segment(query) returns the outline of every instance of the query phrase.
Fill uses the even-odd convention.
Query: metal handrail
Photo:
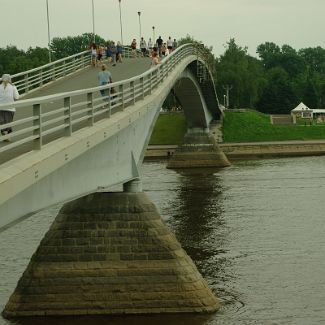
[[[11,76],[12,81],[16,86],[21,96],[23,96],[44,86],[51,82],[55,81],[59,78],[67,76],[91,65],[91,50],[87,50],[82,52],[57,60],[39,67],[15,74]],[[123,53],[125,58],[131,57],[132,53],[132,49],[128,46],[123,46]],[[105,54],[103,56],[105,59]],[[0,81],[2,80],[0,77]]]
[[[0,147],[0,154],[6,152],[27,142],[33,145],[29,150],[41,150],[43,145],[61,137],[70,136],[76,131],[87,126],[92,126],[99,120],[110,117],[113,114],[135,104],[137,101],[142,100],[154,91],[184,58],[194,55],[200,58],[200,49],[192,44],[185,44],[177,49],[163,60],[161,64],[153,67],[139,75],[125,80],[112,83],[107,85],[72,91],[36,98],[17,101],[13,104],[1,104],[0,109],[7,109],[14,106],[18,109],[28,108],[32,107],[33,116],[20,119],[17,121],[1,125],[1,129],[15,125],[18,125],[12,133],[0,136],[0,141],[8,139],[16,141]],[[50,103],[55,103],[58,108],[52,109],[43,113],[43,106]],[[105,91],[105,96],[100,96],[100,90]],[[66,61],[67,58],[59,61]],[[52,137],[46,138],[49,134]]]

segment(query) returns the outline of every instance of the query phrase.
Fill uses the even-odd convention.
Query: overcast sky
[[[141,17],[142,35],[147,39],[152,36],[152,26],[155,26],[156,36],[180,38],[188,34],[212,47],[216,55],[222,54],[224,50],[223,45],[232,37],[236,39],[236,43],[242,46],[247,46],[250,54],[255,54],[257,45],[269,40],[279,45],[288,44],[297,49],[306,47],[325,46],[325,0],[157,0],[121,0],[123,33],[124,43],[130,44],[132,38],[139,38],[139,21],[137,12],[141,10]],[[46,46],[48,41],[46,7],[46,0],[0,0],[1,23],[0,46],[14,45],[25,50],[30,46]],[[92,32],[92,0],[48,0],[50,17],[50,31],[51,37],[61,37],[79,35],[85,32]],[[95,9],[95,32],[106,39],[120,40],[120,25],[118,0],[93,0]]]

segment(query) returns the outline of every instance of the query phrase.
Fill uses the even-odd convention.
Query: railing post
[[[25,89],[25,93],[28,93],[29,89],[29,87],[28,74],[25,74],[24,79],[25,88],[24,86]]]
[[[161,66],[159,65],[157,70],[156,71],[156,86],[157,88],[159,83],[161,72]]]
[[[56,80],[56,70],[55,72],[56,68],[56,64],[54,62],[52,70],[52,81]]]
[[[33,130],[33,135],[38,137],[33,141],[33,149],[36,150],[41,150],[42,146],[42,122],[41,109],[41,105],[39,104],[34,104],[33,107],[33,116],[36,117],[38,117],[33,120],[33,126],[37,128]]]
[[[154,73],[150,72],[149,77],[150,78],[149,83],[149,93],[151,96],[152,92],[152,82],[153,74]]]
[[[94,124],[94,114],[93,97],[93,93],[87,93],[87,107],[88,109],[87,114],[89,117],[88,122],[89,120],[89,126],[93,126]]]
[[[40,86],[44,85],[43,84],[43,69],[41,69],[40,72]]]
[[[63,71],[63,76],[67,75],[66,74],[66,69],[64,68]],[[65,68],[66,63],[65,59],[63,62],[63,68],[64,66]]]
[[[109,93],[108,98],[107,117],[109,118],[111,117],[112,101],[111,88],[109,88],[108,91]]]
[[[136,100],[135,99],[135,85],[134,81],[131,81],[130,83],[130,87],[132,91],[132,100],[134,106]]]
[[[124,104],[125,106],[124,99],[124,84],[121,84],[119,87],[119,92],[121,97],[120,101],[122,109],[123,111],[124,109]]]
[[[68,124],[65,129],[65,136],[71,136],[72,134],[72,119],[71,102],[71,97],[67,97],[65,98],[64,99],[64,106],[66,109],[64,113],[65,118],[64,119],[64,123],[67,124]]]
[[[141,77],[140,80],[141,90],[142,98],[143,100],[145,96],[144,85],[144,77]]]

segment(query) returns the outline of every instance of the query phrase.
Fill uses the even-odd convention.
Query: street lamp
[[[224,101],[224,106],[226,109],[226,95],[225,94],[223,95]]]
[[[120,22],[120,28],[121,38],[121,42],[122,46],[124,44],[123,41],[123,37],[122,26],[122,22],[121,7],[121,0],[117,0],[119,1],[119,6]]]
[[[50,46],[51,40],[50,33],[50,29],[49,14],[48,0],[46,0],[47,15],[47,19],[48,33],[48,42],[49,58],[49,62],[51,62],[51,51]]]
[[[153,41],[152,39],[154,45],[155,43],[155,26],[152,26],[153,34]]]
[[[94,9],[94,0],[92,0],[92,16],[93,32],[93,43],[95,43],[95,24]]]
[[[142,34],[141,29],[141,17],[140,19],[141,15],[141,13],[142,12],[138,11],[139,21],[139,29],[140,37],[139,42],[140,42]]]

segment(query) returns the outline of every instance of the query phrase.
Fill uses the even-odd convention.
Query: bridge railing
[[[33,90],[36,90],[51,82],[55,81],[60,78],[67,76],[79,70],[91,65],[91,54],[90,49],[65,58],[57,60],[37,68],[32,69],[27,71],[12,75],[12,80],[22,97]],[[123,53],[124,57],[128,58],[132,56],[132,49],[128,46],[123,46]],[[103,57],[105,58],[105,52]]]
[[[0,157],[8,152],[8,160],[25,152],[33,150],[38,150],[42,149],[43,145],[61,137],[67,136],[71,136],[76,130],[93,125],[104,118],[109,118],[112,114],[125,109],[129,106],[133,105],[138,101],[153,93],[157,88],[171,72],[177,64],[190,55],[200,55],[198,48],[190,44],[186,44],[177,49],[163,60],[161,64],[151,68],[147,71],[140,75],[129,79],[102,86],[68,92],[47,96],[17,101],[13,105],[19,110],[23,110],[26,116],[7,124],[1,125],[2,129],[9,127],[15,128],[12,133],[0,136],[0,140],[11,141],[10,143],[0,146]],[[12,108],[13,104],[9,105],[1,104],[0,109]],[[0,163],[6,160],[0,159]]]

